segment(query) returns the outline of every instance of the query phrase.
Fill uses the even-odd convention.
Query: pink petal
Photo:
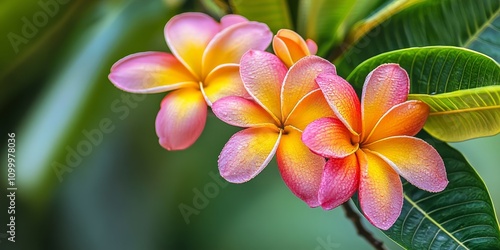
[[[240,70],[240,74],[244,85],[248,92],[255,100],[258,103],[272,114],[278,119],[281,119],[280,100],[280,93],[282,84],[288,68],[281,62],[281,60],[271,53],[261,51],[251,50],[241,57]]]
[[[277,153],[277,163],[282,177],[286,184],[295,195],[307,203],[311,207],[316,207],[320,205],[318,199],[318,192],[321,181],[321,178],[325,162],[324,158],[316,155],[309,151],[307,147],[301,142],[301,133],[296,129],[288,125],[281,140]]]
[[[156,119],[156,132],[159,138],[160,143],[166,150],[180,150],[185,149],[192,145],[198,138],[201,134],[205,125],[207,114],[207,107],[204,99],[199,90],[192,88],[184,88],[168,94],[163,100],[161,104],[161,108]]]
[[[231,26],[236,24],[248,22],[248,19],[240,15],[233,14],[229,14],[224,16],[223,16],[220,21],[220,24],[223,30]]]
[[[335,118],[320,118],[307,126],[303,132],[302,139],[306,146],[312,151],[327,158],[343,158],[354,153],[358,149],[359,145],[358,143],[353,144],[351,139],[352,135],[349,130],[345,127],[341,121]]]
[[[212,110],[217,117],[223,121],[233,126],[246,127],[266,126],[275,127],[276,122],[270,114],[254,101],[250,100],[240,97],[232,96],[228,96],[220,99],[213,104]]]
[[[363,126],[363,135],[367,136],[379,120],[390,108],[407,100],[409,89],[409,77],[405,70],[396,64],[383,64],[372,71],[366,78],[362,93],[361,105]]]
[[[316,56],[307,56],[298,61],[290,68],[288,73],[286,76],[281,92],[281,103],[283,114],[283,119],[285,119],[291,112],[302,98],[310,92],[318,88],[315,79],[320,73],[325,72],[336,74],[335,66],[326,60]]]
[[[169,20],[165,27],[165,37],[168,45],[173,54],[191,71],[193,75],[197,76],[198,80],[202,80],[202,60],[203,54],[210,42],[221,29],[220,25],[211,17],[203,13],[182,13]]]
[[[249,50],[265,50],[270,44],[272,37],[272,33],[266,24],[255,22],[242,22],[228,27],[215,36],[208,46],[203,56],[203,75],[206,76],[218,65],[230,63],[239,63],[242,56],[245,53]]]
[[[315,55],[317,52],[318,48],[316,43],[311,39],[307,39],[306,42],[306,44],[308,48],[311,55]]]
[[[438,152],[430,145],[426,142],[418,138],[407,136],[397,136],[383,139],[365,146],[370,150],[384,160],[397,172],[410,183],[421,189],[432,192],[439,192],[445,189],[448,183],[444,162]]]
[[[343,158],[330,158],[325,165],[325,167],[319,192],[319,198],[321,205],[324,209],[332,209],[349,200],[358,189],[359,181],[359,167],[356,153]]]
[[[352,134],[359,134],[361,131],[361,109],[359,100],[356,93],[350,84],[340,76],[328,73],[324,73],[319,75],[316,79],[316,81],[323,92],[326,99],[332,109],[336,115],[343,123]]]
[[[219,157],[218,163],[221,176],[231,183],[242,183],[248,181],[253,178],[263,170],[271,160],[275,153],[281,138],[281,132],[265,127],[261,127],[257,128],[250,128],[240,131],[232,136],[228,142],[224,147]]]
[[[143,52],[130,55],[121,59],[114,64],[108,77],[113,84],[117,87],[128,92],[139,93],[156,93],[163,92],[187,86],[197,86],[197,81],[187,69],[171,54],[160,52]]]
[[[427,119],[430,109],[428,105],[420,101],[412,100],[398,104],[394,106],[386,112],[375,126],[371,132],[372,133],[365,138],[365,144],[370,143],[383,138],[402,135],[414,136],[422,129]]]
[[[403,203],[403,188],[398,174],[383,160],[379,157],[369,152],[362,152],[365,150],[358,150],[356,154],[358,158],[360,169],[359,200],[362,210],[368,220],[375,226],[383,230],[389,229],[395,222],[400,215]]]
[[[230,96],[238,96],[251,98],[244,86],[240,76],[238,64],[225,64],[219,66],[212,71],[206,78],[204,83],[203,92],[205,94],[209,107],[214,102],[223,97]]]

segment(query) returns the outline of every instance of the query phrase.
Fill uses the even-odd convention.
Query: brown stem
[[[375,238],[372,233],[367,230],[363,225],[361,221],[360,216],[354,211],[349,202],[344,202],[342,206],[345,212],[346,217],[352,221],[357,231],[357,233],[373,246],[375,249],[380,250],[384,250],[383,242]]]

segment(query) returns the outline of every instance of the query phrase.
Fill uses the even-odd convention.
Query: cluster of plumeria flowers
[[[228,124],[244,128],[232,136],[222,150],[218,162],[220,173],[228,182],[241,183],[251,180],[264,169],[275,155],[282,178],[291,191],[310,206],[332,209],[347,201],[357,192],[362,212],[372,224],[382,229],[389,229],[400,215],[403,203],[403,188],[399,175],[418,188],[432,192],[442,191],[448,184],[443,160],[432,146],[415,136],[423,127],[429,113],[428,105],[419,101],[408,101],[409,79],[405,70],[395,64],[384,64],[372,71],[366,78],[360,102],[352,86],[337,74],[333,64],[315,55],[318,46],[311,40],[305,40],[292,30],[282,29],[274,37],[266,24],[249,21],[240,15],[226,15],[218,22],[204,13],[183,13],[172,18],[165,26],[165,38],[172,53],[156,52],[136,53],[121,59],[112,66],[109,78],[119,89],[135,93],[156,93],[174,90],[163,99],[156,121],[156,130],[161,145],[168,150],[180,150],[191,146],[203,132],[209,106],[218,118]],[[271,42],[275,54],[264,51]]]

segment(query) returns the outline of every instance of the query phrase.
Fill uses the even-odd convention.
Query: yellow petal
[[[292,125],[300,130],[304,130],[306,126],[315,120],[324,117],[335,117],[334,113],[326,101],[320,89],[317,89],[312,91],[303,98],[297,105],[291,113],[288,118],[284,125]]]
[[[165,27],[165,36],[167,44],[174,55],[191,71],[193,75],[197,76],[199,81],[202,79],[202,60],[203,54],[206,48],[215,35],[220,31],[221,27],[213,18],[203,13],[182,13],[169,20]]]
[[[242,58],[240,64],[240,72],[243,83],[244,86],[255,101],[271,114],[275,116],[276,120],[280,121],[281,119],[280,93],[283,81],[287,72],[286,66],[274,55],[270,53],[261,51],[249,50]]]
[[[249,50],[265,50],[270,44],[272,37],[272,33],[266,24],[255,22],[240,22],[226,28],[216,35],[207,47],[207,48],[203,57],[203,76],[208,75],[217,65],[232,63],[239,63],[243,54]]]
[[[391,227],[400,215],[403,203],[403,190],[401,181],[398,174],[383,160],[379,157],[369,152],[364,152],[358,149],[357,154],[360,167],[359,200],[362,210],[366,217],[372,224],[381,229],[386,230]]]
[[[323,157],[314,154],[301,142],[301,132],[293,127],[288,126],[285,131],[277,151],[277,161],[279,169],[283,179],[292,192],[298,197],[306,202],[311,207],[316,207],[320,205],[318,199],[318,192],[325,161]]]
[[[385,114],[382,117],[371,132],[371,134],[366,137],[364,143],[369,143],[384,138],[401,135],[414,136],[421,130],[425,123],[429,113],[429,106],[420,101],[407,101],[405,102],[394,106]]]
[[[370,150],[384,160],[397,172],[408,181],[419,188],[427,191],[436,192],[442,191],[446,187],[448,182],[444,163],[438,152],[430,145],[421,139],[408,136],[398,136],[380,140],[366,146]]]
[[[373,70],[366,78],[363,89],[361,102],[362,122],[362,134],[364,138],[369,134],[376,124],[385,113],[394,106],[407,100],[409,89],[409,80],[407,72],[396,64],[384,64]]]
[[[183,88],[168,94],[163,100],[161,104],[161,108],[156,119],[156,131],[161,145],[168,150],[180,150],[185,149],[192,145],[198,138],[201,134],[205,125],[207,114],[207,107],[203,97],[198,89],[190,88]]]
[[[239,64],[225,64],[221,65],[212,71],[206,78],[202,89],[204,94],[208,100],[210,106],[214,102],[223,97],[230,96],[250,97],[246,89],[244,88],[239,71]]]
[[[291,30],[287,29],[281,29],[276,34],[273,39],[273,49],[278,57],[283,60],[287,67],[290,67],[296,62],[302,58],[311,54],[307,45],[303,38],[295,32]]]
[[[303,58],[296,63],[289,69],[282,87],[281,96],[281,101],[283,120],[285,120],[301,99],[306,95],[312,91],[319,88],[317,83],[315,81],[316,77],[322,72],[336,74],[335,66],[326,60],[316,56],[309,56],[304,58]]]
[[[260,127],[258,128],[249,128],[241,131],[233,135],[223,149],[219,157],[218,163],[221,176],[230,182],[237,183],[243,183],[253,178],[264,169],[273,157],[280,142],[281,132],[265,127]]]
[[[130,55],[119,60],[112,67],[109,76],[110,81],[117,87],[127,92],[140,93],[155,93],[164,92],[184,87],[197,87],[197,80],[184,66],[180,61],[171,54],[160,52],[143,52]]]

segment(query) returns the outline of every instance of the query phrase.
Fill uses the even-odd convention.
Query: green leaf
[[[446,93],[458,90],[469,89],[494,85],[500,85],[500,65],[486,56],[471,50],[463,48],[446,46],[432,46],[428,47],[424,47],[404,49],[388,52],[369,59],[360,64],[346,79],[356,88],[361,89],[366,77],[370,72],[381,64],[388,63],[397,63],[408,72],[411,84],[410,89],[410,94],[437,94]]]
[[[388,230],[383,232],[389,237],[405,248],[414,249],[500,249],[500,234],[498,222],[488,190],[480,177],[473,168],[459,152],[443,142],[434,139],[425,133],[420,133],[421,137],[432,145],[439,153],[445,162],[449,183],[444,191],[437,193],[432,193],[421,190],[411,185],[407,181],[403,181],[404,193],[404,202],[401,214],[395,224]]]
[[[429,105],[431,112],[426,122],[425,129],[433,136],[444,141],[455,142],[485,136],[490,136],[500,133],[500,86],[496,85],[474,89],[456,91],[448,93],[435,95],[416,94],[409,97],[409,99],[421,100]]]
[[[500,65],[490,58],[474,51],[463,48],[441,46],[405,49],[385,53],[367,60],[358,66],[346,79],[359,90],[362,86],[367,75],[380,64],[387,63],[397,63],[408,72],[410,79],[410,94],[409,99],[420,99],[431,106],[431,113],[424,129],[437,138],[444,141],[459,141],[482,136],[493,135],[500,132],[499,95],[499,88],[479,88],[489,86],[500,85]],[[450,93],[442,96],[438,95],[444,93]]]
[[[445,0],[441,1],[429,0],[421,0],[419,1],[402,1],[400,8],[396,8],[392,5],[388,5],[381,13],[367,20],[362,25],[355,27],[341,48],[343,54],[335,62],[340,75],[346,75],[357,65],[363,61],[378,54],[394,50],[419,46],[446,45],[466,47],[488,55],[498,62],[500,57],[500,0]]]
[[[302,0],[299,2],[297,32],[307,38],[313,39],[318,45],[318,55],[325,56],[332,47],[343,40],[347,32],[355,22],[365,17],[370,11],[379,6],[382,0],[355,0],[341,0],[337,1],[325,0],[309,1],[311,0]]]
[[[267,24],[274,33],[283,28],[292,29],[292,22],[291,22],[289,6],[285,0],[230,0],[230,4],[234,12],[234,13],[242,15],[249,19],[249,20],[262,22]]]

